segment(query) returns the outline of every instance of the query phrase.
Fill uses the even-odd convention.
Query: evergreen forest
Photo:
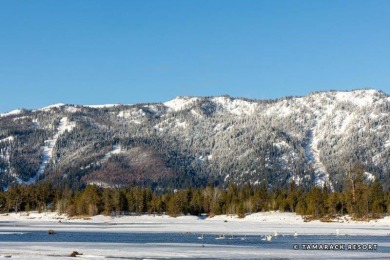
[[[310,189],[305,189],[292,183],[288,186],[281,188],[269,189],[264,181],[259,185],[246,184],[241,186],[231,183],[227,184],[226,187],[218,187],[211,184],[204,187],[175,190],[160,192],[147,187],[134,186],[111,188],[105,188],[94,185],[89,185],[76,191],[66,187],[55,186],[48,182],[43,182],[33,185],[14,185],[6,191],[0,193],[0,209],[3,213],[35,210],[40,212],[47,211],[55,211],[66,214],[70,217],[77,216],[92,216],[101,214],[114,216],[128,214],[167,214],[175,217],[181,215],[206,215],[211,216],[223,214],[233,214],[243,218],[248,214],[257,212],[278,210],[282,212],[294,212],[303,216],[308,220],[319,219],[323,221],[330,221],[335,218],[348,214],[355,220],[369,220],[385,216],[390,210],[390,190],[384,191],[381,183],[377,180],[369,183],[365,180],[362,168],[356,167],[348,173],[344,190],[332,191],[326,187],[314,187]]]

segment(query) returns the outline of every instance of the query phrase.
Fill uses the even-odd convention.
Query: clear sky
[[[66,0],[60,1],[0,0],[0,113],[19,108],[39,108],[53,103],[88,104],[120,103],[125,104],[166,101],[180,95],[201,96],[228,94],[232,96],[264,99],[295,95],[305,95],[313,91],[324,90],[348,90],[362,88],[375,88],[390,94],[390,1],[367,0],[317,1],[214,0],[199,1],[179,0],[139,0]]]

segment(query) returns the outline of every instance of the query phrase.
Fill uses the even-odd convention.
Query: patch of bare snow
[[[62,103],[58,103],[56,104],[51,105],[38,109],[41,111],[45,111],[49,110],[53,108],[58,108],[66,105]]]
[[[27,119],[31,117],[29,116],[20,116],[22,117],[17,117],[13,118],[13,121],[22,120],[23,119]]]
[[[175,111],[179,111],[184,109],[199,100],[199,98],[195,97],[176,97],[175,99],[162,103],[171,110]]]
[[[131,123],[137,124],[141,124],[141,121],[137,120],[130,120]]]
[[[142,107],[146,108],[155,113],[159,113],[159,110],[157,105],[145,105]]]
[[[341,135],[345,134],[346,131],[350,125],[351,120],[352,122],[353,115],[344,111],[335,111],[333,121],[335,129],[334,130],[335,133]]]
[[[112,188],[112,186],[105,182],[99,181],[92,181],[87,184],[89,185],[93,185],[104,188]]]
[[[109,108],[117,106],[119,106],[122,104],[103,104],[99,105],[83,105],[84,107],[95,108]]]
[[[105,154],[104,157],[96,164],[101,164],[107,162],[112,155],[119,154],[123,152],[121,145],[117,144],[115,145],[113,145],[112,150]],[[103,184],[101,185],[106,185],[107,184],[99,181],[93,181],[93,182],[88,183],[92,185],[93,184],[99,186],[99,183]],[[79,168],[81,169],[88,169],[95,163],[91,163],[84,167]],[[101,186],[103,187],[105,186]]]
[[[184,129],[187,127],[187,122],[183,121],[183,122],[178,121],[180,120],[176,120],[176,126],[177,126]]]
[[[81,109],[79,107],[69,106],[67,107],[66,107],[65,111],[69,113],[75,113],[81,111]]]
[[[128,118],[130,115],[131,117],[130,113],[124,111],[120,111],[117,116],[117,117],[124,118]]]
[[[9,174],[14,177],[16,177],[12,170],[10,159],[10,152],[12,148],[11,149],[11,145],[9,145],[5,147],[0,149],[0,158],[4,159],[6,163],[7,167],[5,169],[0,168],[0,171],[2,171]],[[10,142],[11,138],[10,137],[6,138],[1,140],[3,140],[7,139],[8,140],[4,142]],[[5,192],[8,188],[6,187],[2,187],[5,188]],[[11,135],[12,139],[13,141],[13,137]]]
[[[13,136],[9,136],[9,137],[2,139],[0,139],[0,143],[3,142],[10,142],[14,141],[15,138]]]
[[[364,175],[366,179],[367,180],[372,182],[376,180],[374,179],[376,179],[374,175],[368,172],[364,172]]]
[[[380,161],[380,160],[382,157],[381,153],[379,153],[375,155],[372,157],[372,162],[376,165],[381,162]]]
[[[113,145],[113,147],[112,151],[111,151],[106,154],[105,155],[101,161],[101,162],[105,162],[108,161],[108,160],[111,156],[115,154],[119,154],[123,152],[122,147],[121,149],[121,145],[120,145],[116,144],[118,145]]]
[[[266,115],[271,116],[286,117],[290,115],[293,111],[292,109],[286,100],[284,100],[268,106],[265,112]]]
[[[232,114],[238,115],[242,115],[244,114],[248,115],[252,114],[255,110],[257,106],[257,103],[247,101],[243,100],[237,99],[232,100],[231,98],[227,97],[214,97],[216,98],[212,98],[212,101],[220,106],[226,111]]]
[[[374,97],[377,92],[376,90],[356,90],[358,91],[346,92],[337,92],[335,95],[336,100],[338,101],[351,102],[359,107],[367,106],[368,105],[372,105],[374,101]]]
[[[190,112],[192,112],[190,113],[196,117],[200,117],[199,118],[203,116],[196,111],[192,109]]]
[[[0,117],[4,117],[12,115],[17,115],[22,113],[23,111],[19,109],[15,109],[17,110],[13,110],[9,112],[2,114],[0,114]]]
[[[164,131],[163,122],[161,122],[159,123],[154,126],[153,125],[153,129],[155,129],[161,132],[162,131]]]
[[[280,148],[285,147],[283,148],[291,147],[283,140],[281,141],[273,144],[273,146],[274,146],[280,149]]]
[[[300,176],[296,175],[292,175],[290,178],[290,182],[294,182],[295,184],[295,185],[299,186],[301,184],[302,180]]]
[[[217,123],[219,124],[216,124],[213,130],[215,131],[213,132],[217,132],[223,129],[223,125],[221,123]]]
[[[135,111],[133,110],[120,111],[117,116],[117,117],[127,119],[137,117],[142,117],[146,115],[146,113],[141,109]]]

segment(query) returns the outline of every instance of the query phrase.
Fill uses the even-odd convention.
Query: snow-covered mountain
[[[30,183],[44,178],[67,184],[73,187],[89,183],[97,183],[104,186],[136,184],[149,185],[155,188],[172,188],[210,183],[221,184],[229,182],[256,184],[265,181],[274,187],[292,182],[304,185],[326,185],[332,189],[345,185],[346,174],[358,162],[366,172],[367,179],[379,178],[385,186],[389,187],[390,131],[390,97],[381,91],[371,90],[356,90],[347,92],[330,91],[313,93],[304,97],[290,97],[273,100],[259,100],[232,98],[228,96],[212,97],[178,97],[168,102],[130,105],[119,105],[85,106],[58,104],[37,110],[16,110],[0,116],[0,183],[4,188],[13,183]]]

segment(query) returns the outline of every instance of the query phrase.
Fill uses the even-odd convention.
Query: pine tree
[[[114,209],[114,206],[112,196],[112,190],[110,189],[104,189],[102,195],[102,201],[104,205],[104,209],[103,211],[104,215],[111,215]]]
[[[383,215],[381,214],[385,213],[386,208],[384,196],[383,189],[379,181],[376,179],[372,184],[370,188],[369,189],[369,197],[370,211],[376,216]]]
[[[310,191],[307,196],[307,214],[311,215],[315,218],[319,218],[324,216],[326,214],[326,210],[325,206],[326,196],[321,188],[317,187],[313,187]]]
[[[6,194],[5,196],[4,192],[0,191],[0,211],[3,212],[6,210],[7,201],[6,198]]]
[[[299,197],[298,202],[296,206],[295,211],[295,212],[300,215],[306,215],[310,214],[308,212],[307,199],[307,195],[305,194],[303,194]]]
[[[19,210],[23,201],[25,200],[22,186],[18,185],[14,185],[16,186],[11,186],[6,193],[7,207],[9,212],[9,209],[13,209],[15,213],[18,213]]]
[[[101,196],[97,186],[93,185],[88,185],[84,191],[83,190],[82,198],[83,202],[86,206],[86,212],[84,212],[90,216],[98,215],[97,214],[103,209],[99,209],[99,208],[101,204]]]
[[[239,203],[239,205],[237,209],[237,214],[239,218],[243,218],[245,217],[245,213],[243,203]]]
[[[348,186],[347,195],[348,197],[347,202],[348,212],[357,218],[361,218],[368,215],[369,211],[369,207],[368,188],[367,184],[364,183],[364,172],[362,166],[356,163],[348,173],[348,183],[347,188]]]

